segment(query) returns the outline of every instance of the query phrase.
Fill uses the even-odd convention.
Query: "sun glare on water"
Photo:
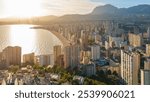
[[[11,26],[10,32],[11,36],[10,35],[11,41],[11,45],[14,46],[18,46],[22,47],[23,51],[23,53],[26,52],[26,53],[30,53],[32,48],[34,48],[35,44],[34,46],[35,42],[36,34],[35,30],[31,29],[30,30],[30,26],[24,25],[15,25]]]
[[[19,17],[23,18],[27,17],[40,16],[41,14],[41,9],[42,11],[41,4],[41,0],[5,0],[5,12],[7,16]]]

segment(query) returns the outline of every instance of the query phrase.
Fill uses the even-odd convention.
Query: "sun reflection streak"
[[[17,26],[19,25],[15,25],[11,27],[10,32],[11,37],[9,38],[11,38],[10,42],[11,40],[11,45],[14,46],[18,45],[18,43],[20,47],[21,46],[23,50],[23,54],[24,52],[28,53],[26,52],[31,52],[31,48],[34,48],[35,45],[34,44],[36,34],[35,30],[30,29],[29,26],[23,25],[21,25]]]

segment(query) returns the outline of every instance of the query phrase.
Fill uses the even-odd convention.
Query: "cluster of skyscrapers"
[[[120,23],[113,21],[88,21],[84,22],[75,22],[71,23],[53,24],[43,27],[53,32],[58,32],[61,36],[60,40],[62,41],[63,45],[57,45],[53,47],[53,53],[51,54],[39,55],[35,55],[35,53],[24,54],[21,60],[21,47],[6,47],[0,54],[0,68],[7,68],[11,65],[21,65],[21,62],[26,65],[32,65],[47,66],[52,65],[50,66],[56,65],[66,69],[72,70],[74,69],[81,70],[86,76],[90,76],[95,75],[98,70],[102,70],[105,72],[109,70],[117,73],[117,75],[120,79],[120,84],[137,85],[141,84],[144,85],[150,84],[150,29],[149,25],[138,26],[134,24],[128,23],[122,22],[124,23]]]
[[[117,72],[120,76],[121,80],[121,84],[137,85],[140,84],[150,84],[150,77],[149,70],[150,66],[148,66],[149,64],[150,50],[150,29],[149,25],[140,25],[138,26],[133,23],[128,23],[124,22],[119,24],[119,23],[112,21],[101,21],[95,22],[90,21],[92,22],[85,22],[69,24],[68,23],[57,25],[57,24],[49,26],[49,28],[56,31],[60,33],[67,39],[74,43],[79,45],[79,47],[80,51],[76,49],[78,51],[75,51],[77,54],[80,58],[76,58],[81,60],[76,63],[72,58],[74,58],[71,53],[69,49],[66,49],[68,53],[67,57],[68,56],[67,60],[64,60],[65,64],[69,59],[71,65],[72,61],[73,63],[74,61],[75,65],[79,64],[83,64],[83,66],[87,65],[86,70],[90,63],[98,64],[94,61],[102,59],[103,57],[108,59],[109,61],[109,65],[107,68],[110,70],[117,70]],[[80,53],[80,57],[78,54],[79,51]],[[100,69],[104,69],[102,66]],[[98,67],[97,64],[96,67]],[[102,48],[104,47],[105,49]],[[118,67],[115,66],[117,65]]]

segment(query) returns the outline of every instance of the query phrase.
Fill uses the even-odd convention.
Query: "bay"
[[[35,52],[36,55],[45,54],[49,54],[53,53],[53,46],[58,45],[62,45],[61,41],[54,35],[50,32],[46,30],[42,29],[30,29],[36,25],[1,25],[0,28],[0,51],[2,51],[5,47],[10,46],[20,46],[22,49],[22,54],[26,54],[28,53]]]

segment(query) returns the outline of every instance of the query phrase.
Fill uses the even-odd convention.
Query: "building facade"
[[[64,66],[65,68],[69,68],[73,69],[73,68],[77,67],[80,61],[80,49],[79,45],[69,45],[71,46],[66,46],[64,49]]]
[[[150,58],[147,58],[144,62],[144,69],[146,70],[150,70]]]
[[[150,56],[150,44],[146,44],[146,55],[149,56]]]
[[[20,67],[21,63],[21,47],[18,46],[12,47],[13,46],[9,46],[5,48],[2,53],[2,58],[6,65],[4,66],[9,67],[11,65],[19,65]]]
[[[129,33],[129,44],[134,47],[140,47],[142,44],[142,36],[139,34],[137,34]]]
[[[55,45],[53,49],[54,59],[54,63],[57,65],[59,61],[58,62],[59,57],[61,54],[61,45],[56,45],[56,47]]]
[[[92,45],[91,48],[91,58],[92,60],[96,60],[100,59],[100,46],[98,45]]]
[[[147,33],[147,37],[150,41],[150,27],[148,27]]]
[[[35,60],[34,62],[35,54],[34,53],[30,53],[28,54],[24,54],[23,57],[23,63],[26,64],[34,65]]]
[[[139,77],[140,63],[140,54],[136,52],[131,52],[123,50],[121,50],[121,75],[123,82],[123,84],[133,85],[137,85],[139,84],[138,79],[139,81]]]
[[[35,56],[35,64],[38,64],[40,66],[46,66],[51,65],[51,64],[53,61],[54,60],[50,58],[52,57],[51,54],[46,54],[48,55],[43,55]]]
[[[148,70],[142,69],[141,72],[141,85],[150,85],[150,70]]]

